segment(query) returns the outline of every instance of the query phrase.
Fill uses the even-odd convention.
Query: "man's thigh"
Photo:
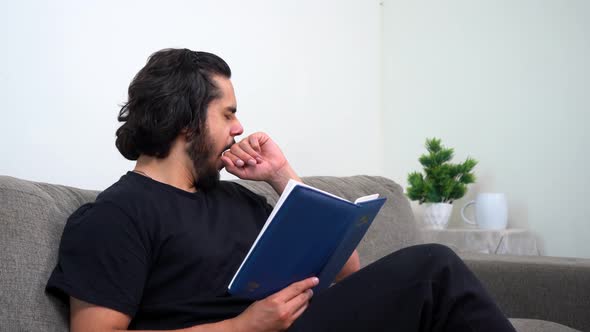
[[[423,313],[432,311],[433,295],[436,291],[433,287],[433,283],[430,277],[430,267],[417,266],[418,256],[423,255],[428,256],[427,251],[408,248],[391,254],[364,268],[319,294],[314,295],[308,308],[289,330],[290,332],[317,331],[390,331],[394,329],[402,331],[421,331],[432,322]]]

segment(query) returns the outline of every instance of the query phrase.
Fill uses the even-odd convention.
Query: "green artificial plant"
[[[453,157],[454,149],[442,146],[440,139],[433,138],[426,140],[425,146],[430,154],[424,154],[418,159],[424,169],[424,175],[419,172],[413,172],[408,175],[408,181],[407,196],[412,200],[419,201],[419,204],[426,203],[453,203],[454,200],[459,199],[464,196],[467,190],[467,185],[475,182],[475,176],[471,171],[478,164],[476,160],[468,157],[463,164],[454,164],[449,162]]]

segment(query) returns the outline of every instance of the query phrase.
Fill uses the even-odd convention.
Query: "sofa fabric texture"
[[[78,189],[62,186],[31,182],[9,177],[0,177],[0,267],[0,284],[2,288],[0,295],[0,330],[7,331],[68,331],[67,318],[67,308],[58,300],[45,294],[44,289],[48,278],[56,263],[58,246],[67,217],[82,204],[94,200],[98,192]]]
[[[93,201],[99,192],[58,185],[34,182],[0,175],[0,304],[0,331],[68,331],[68,308],[57,300],[45,294],[44,288],[48,278],[56,263],[59,242],[67,217],[82,204]],[[586,313],[590,310],[588,289],[590,272],[587,259],[574,262],[570,260],[539,258],[532,263],[526,259],[520,264],[498,256],[477,255],[472,257],[464,257],[467,263],[489,288],[493,297],[499,301],[500,306],[509,317],[534,318],[538,320],[520,319],[512,320],[518,331],[576,331],[558,323],[562,323],[581,330],[590,331],[590,321],[588,317],[580,317],[579,312]],[[335,177],[305,177],[303,182],[351,200],[370,194],[377,193],[389,198],[358,248],[363,267],[395,250],[422,242],[422,238],[414,220],[410,205],[400,186],[387,178],[371,176]],[[248,181],[237,181],[242,185],[266,197],[269,203],[275,205],[278,196],[270,186],[264,183]],[[528,278],[532,278],[533,287],[529,286]],[[542,321],[550,319],[556,323]]]
[[[464,254],[460,256],[486,287],[503,311],[511,317],[519,317],[533,319],[539,319],[558,322],[586,331],[590,331],[590,259],[531,256],[505,256],[478,254]]]

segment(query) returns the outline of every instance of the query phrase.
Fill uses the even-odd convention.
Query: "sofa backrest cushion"
[[[56,264],[59,242],[67,218],[82,204],[93,201],[99,192],[58,185],[33,182],[6,176],[0,176],[0,319],[2,330],[13,331],[68,331],[68,308],[53,297],[46,295],[44,289],[48,278]],[[331,177],[304,177],[304,182],[350,200],[369,194],[377,193],[389,198],[360,245],[359,250],[362,265],[365,265],[395,250],[420,242],[419,233],[414,223],[409,203],[403,194],[401,187],[389,179],[371,176]],[[265,197],[270,204],[274,205],[278,196],[270,186],[265,183],[238,180],[238,183]]]
[[[81,205],[94,200],[98,192],[73,188],[59,185],[53,185],[33,182],[0,175],[0,284],[2,288],[0,292],[0,322],[4,331],[68,331],[68,309],[53,297],[47,296],[44,291],[46,282],[56,263],[59,242],[67,217]]]

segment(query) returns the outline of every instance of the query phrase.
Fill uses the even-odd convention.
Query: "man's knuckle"
[[[305,292],[301,294],[300,302],[302,305],[308,303],[308,302],[310,299],[310,297],[309,297],[307,292]]]
[[[283,308],[281,309],[280,309],[278,313],[278,317],[280,321],[285,322],[289,320],[290,316],[289,312]]]

